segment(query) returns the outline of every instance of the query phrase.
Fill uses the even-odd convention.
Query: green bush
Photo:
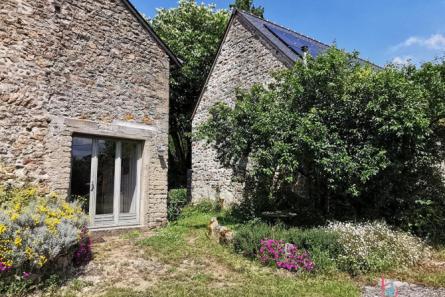
[[[316,265],[316,270],[329,270],[335,268],[335,264],[332,259],[338,256],[341,250],[338,240],[338,235],[334,232],[323,229],[318,229],[314,228],[305,230],[297,228],[290,228],[288,229],[281,225],[270,225],[256,221],[243,225],[237,230],[234,240],[234,250],[250,258],[256,258],[260,247],[260,241],[264,239],[270,239],[283,240],[288,243],[292,243],[303,249],[307,250],[310,254]]]
[[[257,259],[261,240],[268,239],[282,240],[288,243],[292,243],[303,249],[307,250],[315,264],[316,270],[328,271],[337,270],[345,271],[353,275],[366,272],[379,272],[402,267],[410,267],[430,257],[430,248],[418,238],[404,232],[394,231],[385,224],[381,223],[356,224],[350,223],[331,223],[327,228],[323,227],[307,229],[287,228],[282,225],[270,225],[257,221],[253,221],[238,228],[234,240],[234,250],[252,259]]]
[[[168,206],[167,210],[168,218],[169,221],[173,221],[177,219],[181,213],[182,209],[186,206],[188,202],[187,189],[173,189],[169,191],[168,196]]]
[[[425,64],[417,68],[413,65],[399,68],[391,65],[381,69],[359,60],[357,54],[348,54],[333,47],[315,58],[308,57],[307,63],[296,63],[293,67],[275,75],[275,79],[269,86],[257,85],[248,90],[238,92],[234,107],[220,102],[210,109],[208,120],[197,129],[197,137],[203,139],[217,151],[218,159],[222,166],[232,168],[236,179],[241,179],[245,185],[245,197],[251,210],[258,216],[264,211],[291,210],[297,213],[296,224],[315,226],[323,224],[329,220],[383,219],[394,225],[413,230],[419,234],[436,239],[444,238],[443,229],[434,227],[444,223],[445,213],[425,206],[419,214],[415,201],[431,201],[436,209],[444,209],[445,195],[437,193],[435,168],[444,160],[443,134],[445,119],[445,60]],[[417,214],[425,217],[416,221]]]
[[[55,195],[48,195],[34,188],[16,189],[4,189],[0,187],[0,271],[2,282],[0,286],[0,293],[7,293],[11,291],[18,291],[26,289],[30,278],[31,283],[42,276],[50,275],[60,266],[58,261],[63,257],[67,257],[67,261],[73,259],[78,249],[88,237],[87,222],[87,217],[82,211],[81,207],[75,203],[69,203]]]

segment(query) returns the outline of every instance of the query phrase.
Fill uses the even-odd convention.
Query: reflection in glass
[[[137,172],[138,150],[138,144],[134,142],[124,142],[123,140],[122,144],[121,167],[121,182],[120,205],[120,213],[135,213],[136,209],[136,204],[135,206],[136,198]]]
[[[97,147],[98,151],[97,152],[98,159],[97,180],[96,205],[96,214],[100,215],[103,214],[113,214],[113,206],[114,184],[115,162],[115,158],[116,142],[113,140],[107,140],[99,139]]]
[[[93,142],[91,138],[79,137],[73,137],[72,150],[72,163],[71,186],[71,200],[76,200],[80,202],[84,211],[88,214],[89,208],[90,182],[91,162],[92,158],[92,154]]]

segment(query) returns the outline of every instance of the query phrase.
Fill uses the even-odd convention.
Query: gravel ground
[[[387,283],[392,284],[394,288],[397,288],[398,293],[397,297],[445,297],[445,288],[436,289],[423,286],[417,285],[396,281],[391,280],[387,280]],[[381,290],[380,286],[372,287],[367,285],[364,289],[363,297],[381,297]],[[389,294],[388,297],[397,296]]]

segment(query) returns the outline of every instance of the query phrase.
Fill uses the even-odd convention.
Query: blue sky
[[[304,0],[256,0],[255,4],[265,7],[265,15],[267,19],[329,44],[335,41],[339,47],[348,50],[358,50],[362,57],[381,65],[392,61],[403,63],[409,60],[417,64],[439,57],[445,57],[445,0]],[[177,0],[132,0],[133,4],[143,13],[149,17],[154,17],[156,9],[161,7],[168,8],[177,6]],[[227,8],[232,1],[222,0],[199,1],[197,2],[215,3],[218,8]]]

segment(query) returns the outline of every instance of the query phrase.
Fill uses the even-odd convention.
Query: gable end
[[[175,55],[170,49],[161,39],[157,34],[152,28],[145,18],[141,15],[130,1],[131,0],[122,0],[125,5],[129,10],[136,18],[138,21],[148,32],[154,39],[159,46],[164,50],[174,64],[178,67],[179,67],[183,64],[182,63]]]

